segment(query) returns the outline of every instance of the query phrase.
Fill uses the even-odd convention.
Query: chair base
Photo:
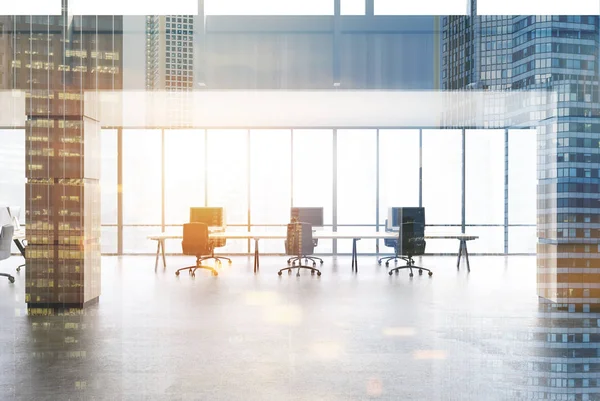
[[[311,274],[317,274],[317,276],[321,276],[321,271],[313,267],[306,266],[302,265],[297,265],[299,266],[293,266],[285,268],[279,270],[278,275],[281,276],[283,272],[284,271],[288,271],[288,274],[291,274],[293,269],[298,269],[296,276],[299,277],[300,275],[300,269],[307,269],[311,271]]]
[[[20,272],[21,268],[21,267],[25,267],[26,265],[27,264],[23,264],[19,265],[16,269],[17,272]]]
[[[317,257],[311,256],[303,256],[301,257],[297,256],[295,257],[289,258],[287,262],[289,266],[291,263],[293,268],[295,266],[296,261],[300,266],[302,263],[302,259],[304,259],[306,264],[310,259],[313,263],[313,267],[316,267],[317,265],[316,261],[319,261],[321,266],[324,263],[322,259]]]
[[[406,261],[407,263],[409,262],[409,258],[408,257],[404,257],[400,255],[395,255],[393,256],[383,257],[378,260],[378,264],[381,265],[383,261],[387,262],[385,264],[386,267],[389,267],[389,262],[393,259],[395,263],[396,261],[397,263],[398,259]]]
[[[401,259],[407,261],[407,265],[403,266],[396,267],[390,270],[389,270],[388,274],[391,276],[394,272],[398,275],[399,270],[407,269],[411,269],[410,270],[409,278],[414,276],[413,271],[413,269],[418,269],[419,275],[422,275],[423,271],[427,271],[430,278],[433,274],[433,272],[429,269],[414,265],[414,260],[410,257],[398,257],[398,259]],[[391,257],[392,260],[395,257]],[[386,261],[386,265],[387,267],[387,263]]]
[[[221,260],[227,260],[229,265],[233,264],[231,259],[227,257],[219,256],[218,257],[213,255],[214,256],[210,256],[202,257],[199,259],[200,262],[208,260],[214,259],[216,264],[220,265],[222,264]]]
[[[178,269],[175,273],[176,276],[179,276],[181,270],[188,270],[188,273],[193,277],[195,277],[195,273],[197,269],[203,269],[210,270],[213,276],[218,276],[218,274],[217,270],[212,267],[208,266],[201,265],[201,259],[202,258],[198,257],[195,266],[190,266]]]
[[[15,279],[12,275],[5,273],[0,273],[0,276],[7,277],[9,282],[12,283],[16,282],[15,281]]]

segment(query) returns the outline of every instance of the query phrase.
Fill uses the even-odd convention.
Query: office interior
[[[126,122],[137,103],[121,104],[121,115],[107,123],[95,115],[88,139],[92,145],[80,162],[94,166],[90,176],[75,177],[90,185],[80,192],[96,213],[93,218],[82,207],[82,234],[62,249],[54,249],[53,236],[65,220],[48,218],[49,227],[37,226],[44,213],[68,209],[59,194],[40,210],[35,201],[47,193],[35,168],[38,147],[30,138],[41,132],[27,120],[68,120],[29,108],[32,96],[23,96],[23,117],[0,116],[0,220],[23,235],[24,253],[13,240],[8,258],[0,260],[0,272],[14,276],[14,283],[0,276],[0,368],[0,399],[222,399],[226,400],[473,399],[535,399],[600,400],[600,316],[597,312],[596,228],[593,221],[568,220],[571,206],[546,206],[546,178],[542,142],[560,140],[536,115],[532,124],[451,124],[391,124],[368,115],[369,125],[353,122],[368,113],[347,109],[345,123],[316,124],[307,110],[289,110],[298,116],[288,124],[245,124],[231,117],[231,124],[204,124],[176,98],[163,112],[173,123],[157,122],[149,111],[143,124]],[[193,71],[199,84],[190,92],[304,92],[371,92],[442,91],[444,18],[372,15],[375,1],[365,1],[364,16],[341,16],[338,0],[331,24],[326,16],[205,16],[201,25],[202,68]],[[195,254],[183,254],[183,226],[192,221],[191,208],[220,207],[225,217],[220,232],[249,234],[246,238],[228,238],[213,253],[233,263],[206,261],[216,271],[174,272],[194,264]],[[387,272],[405,262],[377,263],[396,251],[373,233],[399,233],[388,222],[392,209],[422,207],[425,212],[425,251],[413,257],[416,264],[432,271],[432,275]],[[285,251],[292,208],[312,207],[323,211],[323,224],[312,227],[313,235],[352,234],[357,238],[319,238],[311,256],[322,259],[318,276],[307,270],[278,275],[294,255]],[[75,283],[95,295],[90,303],[63,303],[61,275],[73,268],[94,280]],[[550,165],[557,175],[575,178],[565,185],[594,185],[598,178],[592,164]],[[128,95],[125,71],[84,90]],[[470,268],[457,260],[458,240],[443,235],[474,235],[468,242]],[[152,236],[166,234],[164,267]],[[72,266],[62,262],[65,249],[86,255]],[[111,44],[123,57],[109,62],[123,69],[127,49]],[[581,148],[595,161],[597,150],[583,142]],[[128,37],[126,23],[122,32],[103,35]],[[594,132],[586,132],[585,140],[598,142]],[[55,301],[35,303],[32,294]],[[547,246],[570,246],[554,254]],[[50,178],[64,180],[56,168]],[[544,238],[552,229],[560,238]],[[141,85],[136,92],[153,92]],[[266,236],[255,241],[251,234]]]

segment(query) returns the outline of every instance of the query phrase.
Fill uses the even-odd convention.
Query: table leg
[[[157,249],[156,253],[155,268],[155,273],[157,270],[158,263],[160,252],[161,240],[157,240]]]
[[[161,240],[161,247],[163,263],[163,268],[166,269],[166,265],[165,250],[165,239]]]
[[[470,271],[470,267],[468,255],[467,245],[466,241],[463,241],[464,243],[463,247],[466,261],[467,263],[467,267],[469,273]]]
[[[14,242],[17,247],[19,250],[22,256],[25,258],[25,247],[24,247],[19,239],[14,239]]]
[[[255,238],[255,243],[254,262],[254,272],[255,274],[259,272],[259,239]]]
[[[352,256],[352,272],[358,272],[357,259],[357,239],[355,238],[353,239]]]
[[[458,256],[457,265],[457,269],[460,269],[460,262],[463,249],[463,241],[461,240],[459,240],[459,247]]]

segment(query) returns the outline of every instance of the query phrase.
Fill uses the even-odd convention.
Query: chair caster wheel
[[[378,261],[378,265],[381,266],[381,261],[382,260]]]
[[[320,262],[320,265],[324,265],[322,264],[324,263],[322,259]]]
[[[389,262],[386,262],[385,265],[387,267],[389,267]]]
[[[433,275],[433,272],[430,271],[428,274],[430,277]]]
[[[419,275],[422,275],[423,272],[420,268],[419,271]]]
[[[395,274],[398,275],[399,273],[398,269],[397,271],[396,269]]]
[[[228,263],[230,266],[232,264],[232,260],[229,260]]]
[[[391,276],[393,275],[393,272],[390,272],[388,273],[390,277]]]
[[[313,271],[311,271],[311,275],[314,275],[316,273]]]
[[[21,268],[22,267],[17,267],[16,270],[18,272],[20,272]]]
[[[213,276],[218,276],[218,272],[214,271],[212,273]]]
[[[321,272],[317,272],[317,276],[321,276]]]
[[[176,271],[175,274],[177,276],[179,276],[180,272],[178,271]]]
[[[313,262],[313,267],[316,267],[316,262]]]
[[[8,277],[8,281],[11,283],[14,283],[15,281],[16,280],[12,277]]]
[[[290,270],[288,270],[288,275],[291,275],[292,273],[292,271]]]
[[[278,273],[278,276],[281,276],[282,274],[282,273],[280,270]]]
[[[409,277],[413,277],[414,276],[412,272],[411,274],[410,272]]]
[[[293,262],[292,264],[293,268],[295,266],[295,262]]]
[[[195,278],[195,273],[192,273],[191,276],[193,278]]]

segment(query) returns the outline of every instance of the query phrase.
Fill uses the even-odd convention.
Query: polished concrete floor
[[[285,257],[262,257],[260,275],[253,275],[251,258],[234,258],[234,265],[221,268],[218,278],[199,271],[194,279],[185,273],[176,278],[174,269],[194,262],[190,257],[167,257],[168,268],[154,273],[154,257],[126,256],[102,258],[102,295],[98,304],[83,310],[28,316],[24,300],[24,271],[17,275],[13,285],[0,276],[0,400],[453,400],[600,399],[600,314],[544,313],[535,292],[535,257],[472,257],[470,274],[464,267],[457,271],[454,257],[425,257],[419,262],[435,271],[433,278],[425,275],[409,279],[407,271],[391,277],[370,257],[361,257],[359,275],[351,274],[350,258],[325,259],[322,276],[275,274]],[[0,264],[0,272],[13,271],[22,259],[14,257]]]

